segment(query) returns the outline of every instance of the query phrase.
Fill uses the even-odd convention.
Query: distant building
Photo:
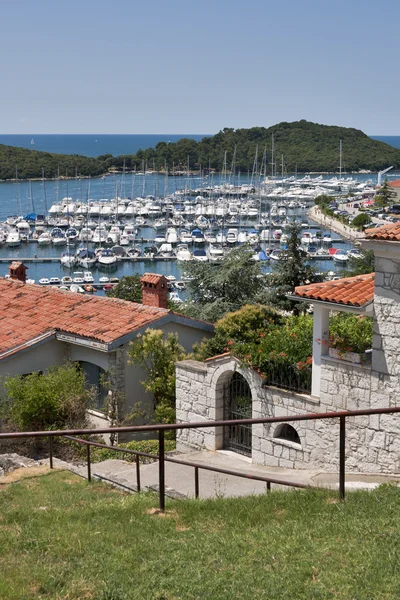
[[[151,410],[152,399],[140,383],[146,376],[141,367],[128,365],[127,352],[129,343],[148,328],[160,329],[166,333],[173,332],[178,334],[180,344],[189,352],[194,344],[213,334],[213,328],[211,324],[175,313],[167,308],[167,280],[163,275],[146,274],[142,277],[143,305],[113,298],[83,295],[42,286],[24,283],[26,267],[20,263],[13,263],[10,267],[10,278],[0,278],[0,376],[13,375],[24,375],[38,371],[46,371],[49,367],[71,361],[79,363],[89,383],[98,389],[97,410],[92,411],[94,420],[104,426],[104,415],[102,411],[104,400],[101,391],[101,375],[112,368],[116,376],[118,390],[125,395],[125,411],[141,402],[143,407]]]

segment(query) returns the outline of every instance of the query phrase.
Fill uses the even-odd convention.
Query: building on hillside
[[[394,198],[393,199],[394,202],[399,202],[400,198],[400,179],[396,179],[389,182],[389,187],[396,193],[396,197]]]
[[[311,303],[314,309],[312,373],[311,390],[306,393],[265,384],[257,372],[241,366],[240,362],[228,354],[212,358],[204,362],[184,361],[177,364],[177,419],[182,421],[289,416],[312,413],[400,406],[400,223],[366,231],[363,247],[374,250],[376,273],[296,288],[292,297],[299,301]],[[251,457],[253,462],[264,465],[294,468],[319,468],[337,471],[339,454],[339,421],[314,420],[280,424],[226,427],[218,429],[186,430],[178,432],[177,443],[178,449],[203,448],[214,450],[225,448]],[[346,419],[346,468],[353,471],[376,473],[400,473],[400,420],[398,415],[374,415]],[[334,311],[348,312],[373,316],[374,327],[372,349],[369,362],[358,364],[328,354],[328,345],[321,342],[328,339],[330,314]]]
[[[0,376],[23,375],[38,371],[45,371],[52,366],[71,361],[79,363],[90,384],[98,389],[97,406],[92,415],[94,422],[104,426],[104,395],[101,391],[101,379],[105,371],[114,371],[118,391],[124,394],[124,411],[128,410],[138,403],[147,411],[152,410],[152,399],[139,382],[145,378],[145,372],[137,365],[128,365],[127,351],[129,343],[148,328],[159,329],[167,334],[171,332],[178,334],[180,344],[188,351],[205,337],[213,335],[213,325],[177,314],[167,308],[167,281],[164,276],[149,273],[142,276],[142,304],[112,298],[83,295],[37,285],[27,284],[18,279],[24,277],[26,268],[20,263],[13,263],[10,268],[10,278],[0,278]]]

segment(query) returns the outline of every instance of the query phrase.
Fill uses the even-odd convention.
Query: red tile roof
[[[0,278],[0,355],[22,345],[28,344],[34,339],[51,332],[60,331],[81,337],[89,338],[105,343],[110,343],[119,338],[154,322],[169,314],[170,310],[147,306],[117,299],[82,295],[37,285],[27,284],[9,279]]]
[[[375,273],[348,278],[344,278],[339,280],[319,283],[296,287],[294,296],[311,300],[316,300],[357,307],[364,306],[373,300],[374,294],[374,285]]]
[[[150,273],[146,273],[141,277],[140,281],[143,283],[150,283],[155,285],[159,283],[162,280],[166,280],[166,278],[162,275]]]
[[[378,228],[368,229],[365,232],[367,239],[371,239],[391,241],[400,241],[400,221],[399,223],[395,223],[384,225]]]
[[[400,187],[400,179],[396,179],[398,180],[394,180],[390,182],[389,183],[389,187],[397,188]]]

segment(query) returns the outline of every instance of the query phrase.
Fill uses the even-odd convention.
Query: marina
[[[253,251],[252,260],[260,262],[263,272],[268,273],[286,248],[290,223],[297,222],[301,228],[300,244],[311,262],[321,271],[332,271],[347,264],[347,252],[353,247],[346,239],[307,217],[317,195],[324,194],[344,198],[349,194],[360,199],[374,197],[375,183],[371,175],[355,177],[292,176],[271,179],[257,172],[251,175],[229,174],[175,179],[158,174],[132,173],[91,180],[53,181],[4,183],[0,185],[0,264],[5,265],[15,259],[29,264],[29,280],[37,282],[42,279],[59,279],[76,268],[85,268],[101,276],[102,272],[111,273],[117,277],[150,270],[174,277],[178,281],[184,280],[185,264],[189,261],[218,262],[233,248],[245,244]],[[103,286],[97,282],[93,289],[103,290]]]

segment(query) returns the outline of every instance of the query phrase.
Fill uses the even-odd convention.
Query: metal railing
[[[276,387],[282,389],[305,394],[311,394],[311,384],[312,378],[311,367],[307,366],[300,368],[297,364],[277,363],[273,361],[268,361],[262,365],[263,377],[263,385]]]
[[[159,461],[159,504],[161,512],[165,510],[166,487],[165,482],[165,463],[169,462],[194,468],[195,482],[195,498],[199,497],[199,469],[235,476],[266,483],[267,491],[271,491],[271,484],[300,488],[310,488],[314,486],[275,478],[267,477],[225,469],[204,464],[182,460],[165,454],[165,431],[189,429],[224,427],[240,424],[247,425],[291,422],[313,420],[339,419],[339,496],[341,500],[345,500],[345,452],[346,418],[351,417],[384,414],[392,414],[400,412],[400,407],[395,407],[324,413],[314,413],[281,417],[271,417],[248,419],[209,421],[192,423],[160,424],[109,428],[60,430],[30,432],[0,433],[0,443],[2,439],[49,438],[49,456],[50,468],[54,467],[53,460],[54,452],[53,441],[54,437],[64,437],[86,446],[87,474],[88,481],[92,480],[91,467],[91,457],[90,448],[94,446],[136,456],[137,491],[141,490],[140,475],[140,457],[147,457]],[[113,433],[144,433],[158,430],[159,450],[157,455],[141,452],[82,439],[75,436],[84,435],[97,435]]]

